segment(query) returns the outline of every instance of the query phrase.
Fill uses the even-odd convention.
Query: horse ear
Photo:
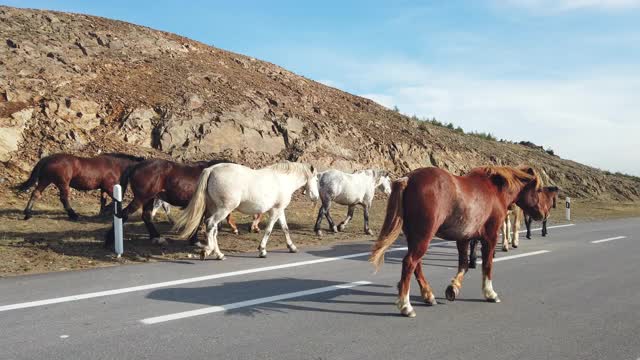
[[[551,186],[547,187],[547,189],[549,192],[558,192],[559,190],[560,189],[556,186]]]
[[[503,176],[499,174],[495,174],[491,175],[491,177],[492,182],[499,188],[502,188],[506,186],[508,182],[507,183],[507,179]]]
[[[522,169],[524,170],[523,171],[531,175],[534,175],[535,177],[535,170],[531,167],[526,167]]]
[[[310,169],[312,173],[315,173],[315,169],[313,165],[310,165]]]

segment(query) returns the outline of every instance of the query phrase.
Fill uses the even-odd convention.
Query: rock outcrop
[[[420,166],[439,166],[459,174],[475,166],[493,163],[509,165],[528,163],[538,168],[548,182],[559,185],[567,195],[601,199],[636,200],[640,198],[639,183],[633,178],[612,175],[526,146],[485,140],[415,121],[381,106],[370,100],[352,95],[294,74],[276,65],[219,49],[175,35],[127,23],[97,17],[56,12],[18,9],[0,6],[0,162],[0,176],[14,183],[25,175],[14,169],[29,171],[38,158],[47,154],[64,151],[87,155],[108,151],[118,151],[188,161],[223,157],[252,166],[261,166],[282,159],[311,162],[320,167],[333,167],[350,170],[368,167],[386,168],[399,175]]]

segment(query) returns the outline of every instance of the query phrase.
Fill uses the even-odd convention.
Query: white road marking
[[[42,300],[12,304],[0,306],[0,312],[55,304],[107,296],[154,289],[191,283],[212,280],[229,277],[282,269],[311,265],[371,255],[369,251],[348,255],[326,258],[304,261],[283,264],[235,271],[190,278],[176,280],[137,286],[102,291],[82,294],[54,298]],[[397,247],[391,248],[386,252],[402,251],[407,249],[407,247]]]
[[[60,335],[61,340],[62,339],[65,339],[69,337],[69,335]]]
[[[591,243],[595,244],[600,243],[612,241],[622,239],[628,238],[625,236],[616,236],[618,237],[613,237],[599,240],[591,241]]]
[[[129,293],[185,284],[248,274],[317,264],[322,263],[365,256],[370,255],[370,252],[364,252],[353,254],[328,258],[296,262],[279,265],[270,266],[241,270],[229,272],[163,282],[109,290],[95,292],[34,301],[3,305],[0,306],[0,312],[29,308],[68,302]],[[407,250],[407,247],[394,247],[386,251],[388,252]],[[441,241],[430,245],[435,247],[445,246],[449,241]],[[549,229],[553,228],[573,226],[576,224],[567,224],[563,225],[550,226]]]
[[[552,226],[548,226],[547,229],[559,228],[575,226],[575,224],[571,223],[569,224],[558,225]],[[542,230],[542,227],[539,228],[531,229],[531,231],[535,231]],[[519,233],[526,233],[526,229],[524,230],[519,231]]]
[[[514,255],[499,257],[493,259],[493,262],[497,262],[509,260],[519,258],[531,256],[538,255],[551,252],[548,250],[538,250],[540,251],[536,251],[530,252]],[[477,259],[477,263],[480,264],[482,263],[482,259]]]
[[[289,293],[272,296],[233,303],[222,305],[209,307],[155,317],[140,320],[141,323],[148,325],[181,319],[203,315],[231,310],[261,304],[274,302],[293,298],[306,296],[315,294],[352,288],[358,286],[372,284],[368,281],[355,281],[357,282],[348,283],[307,290]]]

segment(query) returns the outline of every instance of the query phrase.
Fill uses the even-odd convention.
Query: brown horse
[[[124,193],[129,184],[134,197],[122,213],[123,224],[127,220],[128,216],[142,207],[143,211],[142,217],[152,242],[161,244],[165,242],[155,227],[152,221],[152,215],[155,199],[158,198],[171,205],[181,207],[187,206],[196,188],[201,172],[206,168],[221,163],[230,163],[226,160],[203,161],[192,163],[180,163],[158,159],[150,159],[142,162],[128,169],[122,175],[120,181]],[[112,228],[107,234],[105,240],[105,246],[110,247],[114,241]],[[236,224],[229,214],[227,221],[234,233],[238,232]],[[191,240],[191,244],[197,244],[197,237],[195,233]]]
[[[453,301],[461,289],[463,277],[468,268],[468,258],[469,240],[476,238],[482,239],[483,294],[487,301],[500,302],[492,286],[492,267],[494,250],[496,246],[500,227],[504,221],[508,205],[514,202],[538,220],[544,217],[539,207],[537,192],[542,183],[532,168],[522,169],[492,166],[473,169],[465,176],[456,176],[438,168],[421,168],[394,182],[382,230],[372,250],[370,261],[378,268],[384,260],[384,251],[395,241],[402,229],[408,242],[408,252],[403,261],[401,280],[398,285],[399,295],[396,304],[404,316],[412,317],[416,315],[409,301],[410,274],[414,273],[420,286],[423,299],[429,304],[436,304],[434,292],[422,273],[422,259],[433,236],[457,242],[459,266],[458,272],[446,290],[446,298]]]
[[[35,202],[41,198],[42,193],[50,184],[54,184],[60,191],[60,200],[70,219],[77,220],[78,216],[69,203],[70,188],[86,191],[101,189],[101,214],[105,208],[107,196],[112,196],[113,188],[118,182],[122,173],[129,167],[145,159],[122,153],[105,153],[92,158],[79,157],[74,155],[61,153],[42,158],[34,167],[28,179],[17,187],[17,191],[26,191],[34,185],[36,186],[24,211],[25,220],[32,218],[32,209]]]
[[[540,202],[543,209],[542,232],[542,236],[544,237],[548,234],[547,227],[547,221],[550,214],[552,208],[556,208],[559,189],[557,186],[549,186],[543,188],[539,195],[540,197]],[[525,223],[527,230],[526,235],[527,239],[531,239],[531,224],[533,219],[525,213]]]

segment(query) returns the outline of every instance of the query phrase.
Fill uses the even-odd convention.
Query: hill
[[[15,183],[44,155],[64,151],[87,155],[110,151],[119,151],[180,160],[195,160],[225,157],[252,166],[260,166],[282,159],[311,162],[322,168],[333,167],[348,170],[370,167],[386,168],[399,175],[420,166],[438,166],[459,174],[478,165],[494,164],[515,165],[527,163],[539,169],[547,182],[561,186],[564,195],[590,199],[634,201],[640,199],[640,181],[636,178],[616,175],[551,155],[537,148],[482,139],[411,119],[368,100],[299,76],[276,65],[220,49],[179,36],[119,21],[84,15],[0,7],[0,176],[3,187]]]

